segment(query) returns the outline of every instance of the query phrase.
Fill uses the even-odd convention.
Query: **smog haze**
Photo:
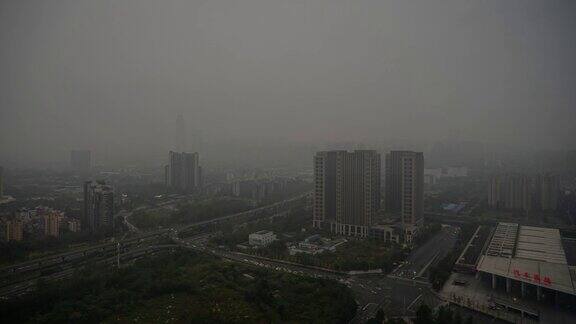
[[[182,113],[189,133],[198,132],[206,147],[225,147],[234,143],[254,143],[317,144],[339,142],[394,141],[432,143],[449,139],[555,149],[574,149],[576,141],[576,1],[471,1],[293,0],[195,1],[111,0],[27,1],[5,0],[0,3],[0,163],[10,166],[65,160],[70,149],[92,149],[101,160],[113,161],[129,157],[162,158],[174,145],[175,120]]]

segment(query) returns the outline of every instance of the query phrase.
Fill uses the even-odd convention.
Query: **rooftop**
[[[558,229],[534,227],[530,226],[521,226],[519,231],[515,258],[522,258],[546,262],[562,264],[567,264],[564,250],[562,244],[560,233]]]
[[[268,230],[261,230],[252,234],[264,235],[268,234],[272,234],[274,233]]]
[[[518,228],[518,224],[510,223],[499,223],[493,235],[485,255],[507,257],[511,257],[514,251]]]
[[[523,226],[513,223],[499,223],[494,232],[485,254],[481,256],[477,270],[552,289],[576,295],[576,268],[568,264],[562,237],[558,229],[527,226]]]

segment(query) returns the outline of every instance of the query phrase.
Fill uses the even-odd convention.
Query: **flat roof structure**
[[[553,263],[563,264],[567,264],[564,250],[562,244],[560,233],[558,229],[546,228],[527,226],[521,226],[518,235],[517,248],[515,256],[517,258],[523,258]]]
[[[495,230],[491,240],[488,247],[486,254],[492,256],[506,257],[510,257],[513,255],[518,229],[518,224],[510,223],[499,223]]]
[[[273,234],[273,232],[269,230],[261,230],[259,231],[258,231],[254,233],[251,234],[263,235],[272,234]]]
[[[564,248],[563,239],[558,229],[527,226],[523,226],[513,223],[499,223],[496,228],[484,255],[481,256],[477,266],[477,271],[483,272],[550,289],[573,295],[576,295],[576,268],[573,264],[569,264]]]

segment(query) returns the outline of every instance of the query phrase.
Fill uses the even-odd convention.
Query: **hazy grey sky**
[[[311,142],[379,140],[383,139],[438,140],[454,136],[464,139],[572,148],[576,142],[576,1],[532,0],[409,0],[66,0],[0,0],[0,162],[13,163],[24,159],[47,160],[64,159],[69,148],[91,148],[112,154],[163,151],[172,148],[174,119],[183,111],[189,126],[202,130],[205,141],[232,139],[276,139]]]

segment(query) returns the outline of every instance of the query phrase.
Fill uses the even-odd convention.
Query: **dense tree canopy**
[[[138,261],[133,265],[119,270],[94,265],[76,273],[71,280],[52,284],[40,283],[37,292],[28,296],[0,303],[0,312],[4,321],[8,323],[37,322],[49,323],[64,322],[157,322],[169,320],[180,322],[225,322],[232,323],[289,322],[346,323],[355,315],[356,304],[349,290],[344,286],[332,281],[301,277],[278,272],[270,272],[259,269],[224,262],[216,258],[198,255],[188,252],[178,251],[171,253]]]

